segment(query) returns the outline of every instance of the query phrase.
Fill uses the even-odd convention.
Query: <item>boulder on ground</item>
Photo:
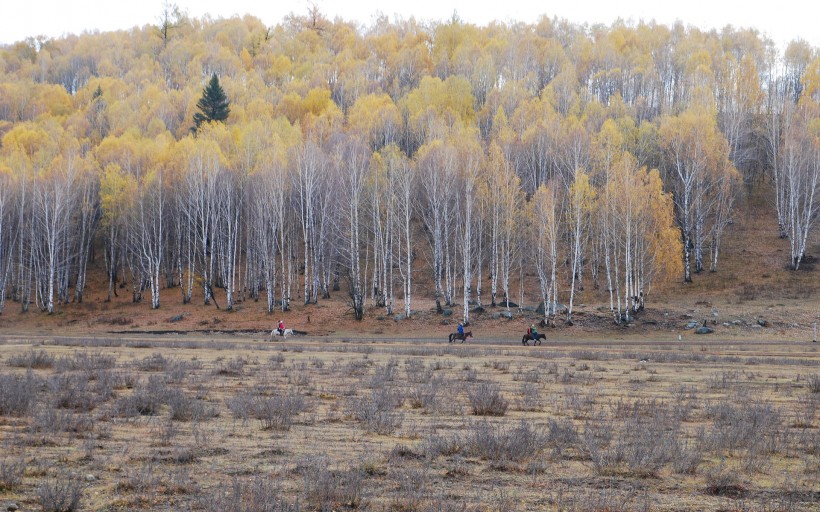
[[[697,334],[709,334],[714,332],[714,330],[713,329],[706,326],[702,326],[695,330],[696,335]]]

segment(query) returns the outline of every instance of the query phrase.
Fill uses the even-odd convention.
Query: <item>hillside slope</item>
[[[733,223],[727,231],[718,272],[695,273],[692,284],[675,281],[657,284],[648,297],[646,310],[629,326],[614,326],[608,311],[608,292],[590,285],[577,295],[576,325],[566,326],[559,315],[556,327],[546,330],[548,338],[608,339],[675,339],[694,335],[687,324],[704,322],[716,330],[714,337],[748,339],[764,338],[811,340],[813,323],[820,321],[820,271],[816,268],[814,255],[820,254],[820,240],[814,236],[806,263],[798,273],[787,269],[788,240],[778,238],[764,187],[756,187],[739,203]],[[49,315],[33,308],[27,313],[21,313],[17,303],[9,301],[0,317],[0,328],[5,332],[51,335],[109,334],[159,332],[201,333],[222,332],[260,336],[282,319],[286,325],[314,336],[395,338],[418,337],[445,337],[458,322],[460,306],[452,306],[450,316],[436,315],[429,275],[420,272],[415,275],[414,317],[409,320],[396,320],[402,304],[396,304],[394,315],[388,315],[384,308],[369,305],[363,322],[354,321],[343,291],[314,305],[303,305],[295,298],[291,311],[266,314],[263,301],[245,300],[231,312],[202,304],[201,291],[191,304],[183,304],[179,290],[163,289],[161,309],[151,310],[149,300],[133,304],[128,288],[123,288],[111,302],[106,301],[106,280],[102,262],[97,258],[90,271],[89,284],[85,302],[59,305],[55,314]],[[484,313],[472,315],[471,328],[477,338],[513,340],[541,317],[529,310],[512,308],[512,320],[498,317],[503,308],[486,307]],[[418,250],[425,251],[426,241],[420,240]],[[518,296],[517,286],[513,284],[513,298]],[[217,290],[217,303],[221,302],[221,290]],[[520,305],[532,309],[534,303]],[[485,288],[484,304],[489,303]]]

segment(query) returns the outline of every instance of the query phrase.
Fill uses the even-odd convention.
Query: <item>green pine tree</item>
[[[201,112],[194,113],[193,119],[195,126],[190,129],[195,133],[203,122],[220,121],[225,121],[228,117],[230,113],[230,102],[220,84],[217,76],[214,72],[208,84],[203,90],[202,96],[197,105]]]

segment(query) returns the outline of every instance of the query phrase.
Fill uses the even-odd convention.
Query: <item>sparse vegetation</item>
[[[557,510],[646,510],[648,503],[674,503],[677,508],[717,509],[738,498],[755,509],[809,511],[816,501],[817,464],[820,459],[820,436],[816,428],[818,403],[810,385],[818,367],[816,356],[790,357],[791,344],[747,348],[743,357],[710,348],[713,354],[697,359],[697,371],[691,370],[698,346],[681,355],[679,346],[640,354],[603,347],[554,347],[546,361],[530,349],[510,350],[494,345],[467,345],[445,353],[428,343],[390,344],[307,342],[299,352],[283,346],[222,343],[213,341],[187,342],[184,352],[168,341],[153,340],[143,348],[96,344],[93,351],[47,345],[36,348],[0,346],[4,360],[54,359],[51,367],[0,365],[0,429],[4,451],[0,461],[0,490],[44,510],[77,510],[93,497],[95,507],[149,510],[171,499],[180,507],[209,511],[418,510],[474,511],[538,509]],[[788,481],[778,488],[770,484],[773,467]],[[488,482],[500,491],[492,496],[477,489]],[[555,489],[545,506],[543,488]],[[636,359],[650,360],[652,366],[634,364]]]

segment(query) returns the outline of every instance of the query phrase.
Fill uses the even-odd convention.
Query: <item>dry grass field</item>
[[[370,510],[382,511],[645,510],[820,510],[820,347],[810,342],[684,340],[680,341],[549,341],[538,347],[479,339],[453,345],[434,339],[385,340],[300,338],[271,342],[260,336],[62,336],[0,336],[0,505],[16,504],[22,510],[184,510],[225,511]]]

